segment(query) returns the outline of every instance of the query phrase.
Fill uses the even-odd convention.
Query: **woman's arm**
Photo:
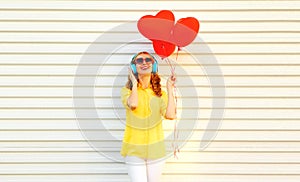
[[[128,97],[127,104],[131,110],[137,109],[136,108],[138,105],[138,98],[137,85],[137,81],[131,69],[129,68],[128,70],[130,79],[132,83],[133,87],[132,85],[132,90],[130,96]]]
[[[172,120],[172,119],[176,119],[176,106],[174,98],[174,94],[173,93],[175,81],[176,81],[176,78],[173,74],[172,77],[171,75],[167,81],[167,86],[166,84],[168,96],[168,101],[166,111],[165,118]]]

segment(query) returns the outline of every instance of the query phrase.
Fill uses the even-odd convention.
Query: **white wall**
[[[210,119],[211,105],[212,99],[211,90],[219,85],[210,85],[205,74],[196,70],[195,66],[183,55],[179,57],[181,67],[190,71],[199,95],[201,117],[197,120],[198,125],[188,143],[183,147],[178,160],[169,157],[163,173],[163,181],[225,181],[229,182],[254,181],[300,181],[300,175],[300,73],[300,1],[240,1],[143,1],[45,1],[41,2],[27,1],[2,1],[0,8],[0,130],[0,181],[129,181],[123,163],[116,163],[100,155],[90,147],[81,134],[73,110],[73,81],[78,64],[89,45],[101,35],[109,32],[112,28],[129,21],[136,21],[143,15],[155,13],[163,9],[173,10],[176,18],[192,16],[200,20],[200,31],[199,36],[204,42],[196,42],[200,46],[206,43],[213,53],[197,51],[191,52],[205,57],[214,56],[218,61],[219,65],[207,63],[203,67],[216,66],[223,71],[226,88],[226,110],[222,124],[214,141],[204,150],[199,149],[200,140]],[[97,85],[97,99],[98,107],[106,110],[107,121],[118,135],[122,135],[122,128],[118,128],[119,120],[114,116],[107,96],[111,95],[109,81],[115,77],[115,70],[123,67],[140,47],[134,44],[126,53],[117,55],[115,60],[107,65],[104,83]],[[129,32],[123,31],[124,35],[139,34],[139,32]],[[150,48],[150,44],[144,41],[141,47]],[[103,50],[98,50],[103,54],[111,54]],[[100,65],[86,64],[92,67]],[[162,62],[162,68],[167,66]]]

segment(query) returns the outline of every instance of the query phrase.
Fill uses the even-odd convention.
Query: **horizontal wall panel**
[[[217,173],[222,174],[261,174],[275,174],[288,175],[297,174],[298,170],[294,168],[288,164],[229,164],[192,164],[166,164],[166,168],[163,173],[165,173],[181,175],[188,174],[213,174]],[[23,173],[32,174],[69,174],[74,172],[79,173],[100,174],[98,173],[112,174],[118,171],[122,174],[126,173],[126,169],[123,165],[117,164],[35,164],[37,165],[29,164],[5,164],[6,168],[1,167],[0,174],[25,174]],[[53,172],[60,168],[59,172]],[[294,166],[299,166],[299,164],[294,164]],[[3,164],[0,166],[4,166]],[[191,168],[187,167],[190,166]]]
[[[123,182],[130,182],[130,179],[127,174],[110,175],[104,174],[82,174],[75,173],[77,174],[56,174],[52,175],[46,174],[27,174],[7,175],[7,174],[0,176],[0,180],[3,181],[12,181],[33,182],[39,182],[41,181],[46,182],[61,181],[65,181],[80,182],[84,181],[93,182],[99,182],[99,180],[104,180],[108,182],[120,182],[121,179],[122,181]],[[197,177],[193,178],[197,180]],[[165,180],[168,181],[168,180],[169,179]]]
[[[284,75],[299,75],[300,70],[300,66],[292,66],[288,65],[284,66],[223,66],[220,73],[205,73],[201,66],[194,65],[192,66],[180,66],[180,70],[178,67],[178,75],[193,76],[207,75],[209,77],[210,75],[214,76],[231,75]],[[19,75],[65,75],[69,75],[76,76],[77,67],[73,66],[25,66],[27,67],[19,66],[1,66],[1,75],[11,75],[15,72],[17,72],[16,76]],[[97,74],[97,76],[101,78],[101,76],[121,76],[126,77],[128,73],[127,68],[129,66],[126,65],[122,66],[107,66],[99,67]],[[92,76],[96,74],[91,71],[95,69],[95,66],[85,66],[85,70],[91,70],[90,74],[87,73],[78,75]],[[166,74],[170,74],[169,66],[165,65],[160,67],[161,71],[164,75]],[[213,66],[206,69],[221,69],[217,66]],[[180,80],[177,81],[180,82]]]
[[[279,182],[286,180],[288,178],[290,182],[298,182],[300,178],[298,175],[255,175],[247,174],[235,175],[229,174],[231,175],[217,174],[198,174],[200,175],[191,174],[188,180],[185,175],[168,174],[164,174],[162,178],[162,182],[169,182],[170,180],[173,182],[179,182],[184,181],[189,182],[193,182],[197,180],[204,180],[207,182],[219,182],[221,178],[223,182],[249,182],[262,180],[266,181]],[[1,176],[0,179],[6,181],[16,181],[21,180],[24,182],[39,182],[41,181],[48,182],[64,180],[66,179],[71,180],[74,182],[83,182],[81,181],[98,182],[102,179],[108,182],[118,182],[122,179],[122,182],[130,182],[129,176],[122,174],[124,175],[118,175],[110,176],[103,174],[86,174],[82,177],[83,174],[72,174],[74,175],[66,174],[61,174],[63,175],[57,174],[53,175],[49,179],[49,175],[35,174],[37,175],[31,174],[33,175],[9,175]]]
[[[220,141],[243,141],[247,140],[266,141],[300,141],[300,134],[299,136],[300,131],[240,131],[242,132],[236,131],[219,131],[215,139],[213,140]],[[19,141],[21,140],[25,141],[30,140],[34,140],[38,139],[40,141],[54,140],[69,141],[73,141],[84,140],[83,136],[81,135],[80,131],[1,131],[2,135],[0,140],[15,140]],[[210,133],[214,133],[214,131],[199,131],[178,131],[184,134],[184,132],[194,132],[190,139],[191,140],[200,140],[205,132]],[[90,134],[94,134],[93,140],[103,140],[103,135],[108,131],[89,131]],[[123,131],[115,131],[111,130],[110,131],[116,139],[122,139]],[[112,146],[108,148],[115,148]]]
[[[100,32],[109,30],[120,25],[120,23],[112,22],[113,23],[108,22],[100,23],[96,22],[92,23],[88,22],[83,23],[81,22],[59,22],[61,23],[55,22],[5,22],[5,27],[2,28],[1,31],[48,31],[46,32],[53,31],[91,31]],[[238,23],[205,23],[201,24],[201,19],[200,22],[201,29],[198,36],[200,36],[202,31],[207,32],[218,30],[227,31],[244,31],[248,32],[257,31],[261,31],[265,32],[270,31],[293,31],[297,32],[299,30],[300,26],[299,22],[264,22],[260,23],[256,22]],[[136,27],[136,22],[134,21],[131,23],[132,27]],[[125,30],[118,30],[121,31],[127,31]]]
[[[264,152],[260,153],[242,152],[229,152],[225,153],[215,152],[183,152],[179,153],[179,160],[175,159],[171,156],[167,162],[171,164],[176,163],[185,163],[189,162],[206,163],[280,163],[299,163],[299,153],[272,153]],[[35,164],[42,163],[96,163],[102,162],[109,163],[113,163],[114,161],[106,158],[105,156],[95,151],[96,152],[51,152],[47,153],[41,152],[15,153],[6,152],[2,152],[2,156],[1,163],[31,163]]]
[[[2,18],[0,18],[0,21],[4,19],[7,20],[14,20],[18,19],[29,20],[88,20],[114,21],[121,20],[125,21],[136,20],[145,15],[144,9],[137,12],[132,11],[117,13],[112,13],[108,11],[85,11],[81,12],[71,11],[48,11],[38,10],[34,11],[14,10],[9,11],[2,11]],[[184,17],[191,16],[199,18],[200,22],[202,20],[250,20],[299,20],[300,12],[294,10],[292,14],[288,10],[284,11],[280,11],[280,13],[271,10],[267,13],[263,11],[232,11],[229,13],[217,11],[210,12],[202,11],[195,11],[190,13],[184,12],[176,12],[176,17]],[[159,11],[147,12],[154,15]]]
[[[300,75],[279,75],[274,79],[275,76],[265,75],[261,75],[257,76],[253,75],[245,75],[237,77],[233,75],[224,75],[223,77],[215,75],[214,76],[210,76],[205,73],[201,75],[190,77],[186,75],[177,75],[177,87],[185,87],[189,86],[202,87],[223,87],[225,84],[227,88],[236,87],[257,87],[261,88],[266,87],[298,87],[299,83]],[[1,76],[0,83],[0,87],[14,87],[18,88],[27,87],[31,87],[32,89],[38,87],[59,87],[64,88],[73,87],[74,79],[74,75],[55,75],[47,74],[49,75],[39,74],[38,76],[34,76],[27,74],[29,75],[19,75]],[[85,82],[81,84],[74,87],[93,87],[97,88],[114,86],[115,87],[120,88],[124,86],[128,79],[128,75],[123,74],[122,75],[114,76],[113,75],[109,76],[98,75],[95,79],[95,85],[92,85]],[[218,83],[212,84],[207,81],[211,78],[215,78],[224,79],[224,83]],[[165,83],[169,75],[165,75],[169,72],[166,71],[164,75],[160,74],[163,83]],[[78,78],[90,80],[93,76],[78,76]],[[193,83],[184,82],[185,79],[190,79]],[[123,80],[117,82],[116,79]],[[199,69],[203,69],[203,67],[199,67]]]
[[[1,131],[24,130],[24,131],[29,130],[34,131],[43,130],[49,130],[47,131],[55,130],[59,131],[78,130],[80,129],[78,123],[77,119],[66,119],[64,120],[59,118],[50,120],[50,119],[19,119],[0,119]],[[263,131],[267,130],[271,131],[275,130],[279,131],[280,130],[284,131],[287,130],[298,130],[300,123],[298,120],[294,119],[264,119],[251,120],[249,119],[236,119],[236,120],[224,118],[221,122],[222,126],[218,130],[235,130],[233,131],[242,130],[254,130]],[[107,127],[114,130],[119,129],[123,127],[124,121],[117,118],[108,119],[104,119],[98,118],[91,121],[95,121],[100,122]],[[196,128],[200,130],[205,130],[209,122],[213,122],[216,120],[210,119],[199,119],[194,121],[197,122]],[[168,122],[168,124],[173,123],[173,121],[167,121],[165,119],[164,124]],[[94,129],[93,127],[89,129]]]
[[[259,141],[213,141],[209,143],[206,141],[201,141],[190,141],[183,146],[180,146],[180,152],[204,152],[211,153],[209,152],[228,153],[234,152],[251,153],[257,154],[266,152],[269,153],[299,153],[300,151],[299,141],[265,141],[267,140]],[[57,140],[45,141],[21,141],[1,141],[0,143],[3,148],[1,148],[1,152],[14,153],[35,153],[39,152],[43,153],[60,152],[70,152],[74,153],[81,152],[85,152],[88,154],[97,151],[84,140],[78,141],[61,141]],[[107,151],[114,153],[119,153],[119,146],[114,148],[107,148]],[[204,142],[209,145],[207,145],[204,147],[199,146]],[[24,147],[20,148],[20,143]],[[114,143],[110,142],[113,147]]]
[[[100,3],[95,1],[89,1],[89,2],[77,0],[71,3],[67,0],[63,1],[50,1],[46,4],[42,2],[29,3],[19,2],[21,3],[3,2],[1,10],[10,9],[28,9],[32,10],[46,9],[55,11],[60,10],[60,11],[69,10],[82,10],[89,11],[96,10],[101,11],[105,10],[114,11],[132,11],[136,10],[151,11],[151,12],[157,9],[161,9],[163,7],[167,7],[170,9],[174,9],[174,11],[185,10],[193,12],[193,10],[227,10],[231,11],[236,10],[242,11],[243,10],[259,9],[262,10],[275,9],[279,10],[286,9],[296,9],[300,4],[299,2],[293,0],[287,1],[272,1],[272,3],[264,1],[259,0],[255,1],[234,1],[234,5],[229,1],[193,1],[189,4],[184,1],[175,1],[171,3],[164,1],[155,1],[154,3],[150,1],[145,1],[141,2],[135,1],[101,1]]]
[[[111,54],[110,50],[113,45],[108,43],[107,46],[101,46],[101,50],[94,50],[87,52],[88,46],[89,45],[63,44],[59,46],[51,44],[47,45],[48,44],[40,44],[42,45],[34,44],[13,44],[15,45],[8,44],[0,45],[1,50],[0,54],[15,53],[32,53],[30,54],[39,53],[64,53],[69,54],[67,53],[88,54],[98,54],[102,53]],[[192,49],[188,49],[190,53],[207,54],[212,52],[217,54],[220,53],[228,53],[226,54],[233,53],[231,54],[238,53],[258,53],[256,54],[265,53],[270,53],[268,54],[274,53],[278,54],[279,53],[296,53],[300,51],[299,46],[295,46],[295,44],[287,44],[283,45],[277,44],[266,45],[262,44],[255,45],[251,44],[233,44],[229,46],[225,46],[220,44],[216,45],[214,44],[209,46],[210,50],[203,48],[200,46]],[[137,52],[143,48],[147,50],[152,48],[150,44],[140,45],[136,45],[132,44],[124,47],[116,52],[114,53],[123,53],[121,54],[128,53],[133,54]],[[120,45],[116,45],[117,48]]]
[[[247,174],[235,175],[229,174],[231,175],[216,174],[196,175],[191,175],[190,174],[191,178],[186,179],[185,175],[175,175],[171,174],[169,175],[164,175],[162,180],[165,182],[171,181],[176,182],[184,181],[191,182],[199,180],[204,180],[207,182],[219,182],[221,178],[223,182],[242,182],[240,181],[246,182],[261,181],[265,181],[280,182],[288,179],[288,180],[292,182],[295,182],[299,181],[300,177],[299,176],[294,174],[292,175],[260,175],[255,175]]]
[[[218,98],[233,97],[252,97],[256,98],[275,97],[282,97],[287,98],[300,97],[300,91],[299,93],[300,88],[261,88],[226,88],[226,95],[217,94]],[[73,88],[35,88],[25,87],[21,89],[17,89],[13,88],[0,88],[0,97],[17,97],[15,98],[24,97],[68,97],[72,98],[73,94]],[[181,93],[185,93],[185,95],[181,97],[189,98],[193,97],[191,98],[211,97],[212,93],[211,88],[189,87],[191,88],[185,87],[178,87],[178,96]],[[121,87],[109,88],[95,88],[93,96],[89,96],[85,91],[93,88],[80,88],[80,87],[76,89],[78,94],[74,97],[85,97],[89,98],[94,97],[109,97],[114,96],[113,98],[117,98],[113,94],[117,93],[115,89],[121,89]],[[195,95],[191,92],[187,92],[192,89],[198,95]],[[223,90],[223,88],[213,88],[216,90]]]
[[[60,163],[62,164],[35,164],[37,165],[29,164],[0,164],[1,167],[0,174],[46,174],[44,173],[56,175],[57,174],[70,174],[75,172],[76,173],[94,173],[109,174],[120,173],[124,174],[126,171],[126,167],[122,164],[117,164],[113,163],[107,164],[66,164]],[[5,170],[2,166],[6,165]],[[56,170],[59,169],[59,171]]]
[[[26,42],[41,44],[54,43],[59,45],[64,43],[73,44],[90,44],[94,42],[102,43],[97,38],[101,37],[102,33],[77,33],[73,32],[67,33],[56,33],[58,32],[47,33],[39,32],[33,33],[27,32],[29,33],[15,32],[14,33],[8,32],[0,32],[0,40],[6,43],[14,44],[19,43]],[[214,43],[212,44],[221,43],[243,43],[245,42],[253,44],[270,43],[282,44],[293,43],[298,43],[300,40],[299,35],[300,33],[292,32],[294,33],[259,33],[261,34],[248,32],[231,34],[229,33],[220,33],[208,32],[202,33],[202,28],[198,35],[199,40],[203,40],[200,43],[197,39],[192,44]],[[293,26],[299,23],[284,23],[285,21],[277,23],[280,25],[289,25]],[[126,44],[122,39],[111,40],[111,42]],[[225,24],[233,24],[230,26],[241,26],[244,24],[232,23],[222,23]],[[117,28],[117,26],[122,25],[122,23],[111,23],[115,26],[112,28]],[[106,28],[104,33],[109,33],[108,29]],[[64,25],[68,25],[69,23],[63,22]],[[86,27],[86,23],[81,26]],[[40,26],[39,23],[37,23],[37,26]],[[220,23],[215,23],[211,25],[218,24]],[[144,42],[148,42],[146,39]],[[6,25],[8,22],[5,22]],[[264,25],[264,23],[261,24]]]
[[[222,65],[226,64],[247,65],[255,64],[259,65],[261,64],[265,65],[280,64],[278,65],[300,64],[299,55],[287,54],[263,54],[259,55],[251,54],[238,54],[218,55],[201,55],[201,60],[193,60],[181,55],[178,57],[178,61],[185,60],[186,63],[195,63],[199,62],[203,65]],[[0,54],[0,58],[1,60],[0,65],[15,64],[25,65],[30,64],[38,64],[59,65],[68,64],[75,65],[79,64],[79,63],[83,65],[87,64],[100,65],[98,56],[90,55],[86,57],[87,61],[80,63],[81,58],[82,60],[82,55],[70,54],[66,55],[62,54],[48,54],[42,55],[38,53],[28,54]],[[132,53],[128,53],[119,56],[115,56],[115,59],[111,59],[106,63],[113,64],[129,64],[130,60],[133,55]],[[111,54],[105,54],[101,56],[109,57]],[[217,62],[208,60],[217,59]],[[175,60],[175,54],[174,56],[170,56]]]
[[[58,98],[54,98],[50,99],[40,98],[35,99],[29,98],[23,98],[20,104],[20,99],[14,98],[0,98],[0,108],[12,109],[17,108],[29,108],[27,109],[36,108],[74,108],[74,99]],[[272,108],[270,109],[283,108],[300,108],[300,98],[298,99],[293,98],[287,99],[278,98],[260,99],[255,100],[253,99],[248,99],[242,98],[238,99],[228,98],[226,101],[226,108],[230,109],[231,108],[242,108],[240,109],[249,108],[260,108],[265,109]],[[116,98],[110,99],[112,98],[94,98],[95,107],[104,109],[110,107],[121,109],[123,109],[123,105],[121,103],[120,99]],[[202,103],[199,104],[199,108],[212,108],[212,101],[223,102],[221,98],[215,99],[202,98],[198,101]],[[90,101],[88,99],[81,98],[77,100],[83,104],[79,107],[91,107],[86,103]],[[185,98],[181,100],[183,100],[186,102],[191,102],[195,100],[194,98]],[[178,103],[178,107],[182,105]]]
[[[285,76],[276,76],[275,80],[273,76],[264,75],[266,76],[254,76],[256,75],[240,76],[238,77],[230,75],[223,75],[224,83],[217,83],[213,85],[207,81],[212,77],[205,73],[202,75],[190,77],[184,75],[177,75],[177,87],[185,87],[189,86],[202,87],[223,87],[225,84],[227,88],[234,87],[261,87],[259,88],[268,87],[296,87],[300,86],[299,82],[300,76],[293,76],[289,75]],[[9,76],[1,76],[0,87],[13,87],[18,88],[29,87],[33,88],[40,87],[59,87],[64,88],[73,87],[74,82],[74,76],[68,75],[60,76],[62,75],[40,75],[36,76],[28,75],[24,75],[20,76],[16,75]],[[120,88],[124,86],[128,79],[128,76],[124,74],[117,76],[106,76],[98,75],[95,79],[95,85],[83,83],[74,87],[93,87],[97,88],[114,86]],[[165,83],[169,75],[165,73],[164,75],[160,74],[163,83]],[[93,76],[82,76],[81,79],[89,79]],[[184,82],[185,79],[190,79],[193,83]],[[120,82],[114,81],[117,79],[123,80]],[[213,76],[213,78],[218,78],[217,76]],[[219,76],[220,80],[223,77]],[[202,69],[204,67],[199,67]]]
[[[274,112],[274,109],[241,109],[235,108],[237,109],[226,109],[225,113],[224,118],[231,119],[247,119],[245,118],[252,119],[277,119],[281,118],[290,119],[299,119],[300,117],[299,109],[276,109],[276,112]],[[41,108],[37,109],[1,109],[0,117],[9,119],[16,118],[14,119],[21,118],[43,118],[47,119],[56,118],[75,118],[75,111],[72,109],[44,109]],[[192,108],[186,111],[181,115],[177,117],[187,119],[195,119],[193,115],[197,112],[201,113],[199,118],[204,119],[210,118],[212,109],[203,109],[199,110],[199,109]],[[117,117],[115,112],[111,110],[105,109],[97,109],[98,114],[98,118],[108,119],[112,119]],[[96,119],[88,114],[89,109],[83,109],[87,114],[81,117],[89,119]],[[213,110],[219,111],[223,111],[223,108],[217,108]],[[178,109],[178,113],[182,111]],[[17,111],[18,115],[15,114]],[[90,109],[92,111],[94,109]]]

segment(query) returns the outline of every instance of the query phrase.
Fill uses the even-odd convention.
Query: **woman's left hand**
[[[174,87],[176,80],[176,76],[173,74],[168,78],[167,83],[166,85],[167,89],[172,89]]]

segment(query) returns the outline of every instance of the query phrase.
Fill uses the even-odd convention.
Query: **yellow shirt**
[[[125,87],[123,87],[121,91],[121,99],[123,104],[126,109],[126,124],[123,141],[121,152],[121,156],[136,156],[141,158],[154,159],[160,158],[165,156],[164,135],[162,125],[162,116],[165,116],[167,105],[167,100],[168,98],[166,92],[162,91],[162,96],[160,97],[156,96],[152,89],[148,88],[144,89],[140,87],[137,88],[138,96],[138,107],[134,110],[130,109],[127,104],[127,100],[131,93],[131,90]]]

